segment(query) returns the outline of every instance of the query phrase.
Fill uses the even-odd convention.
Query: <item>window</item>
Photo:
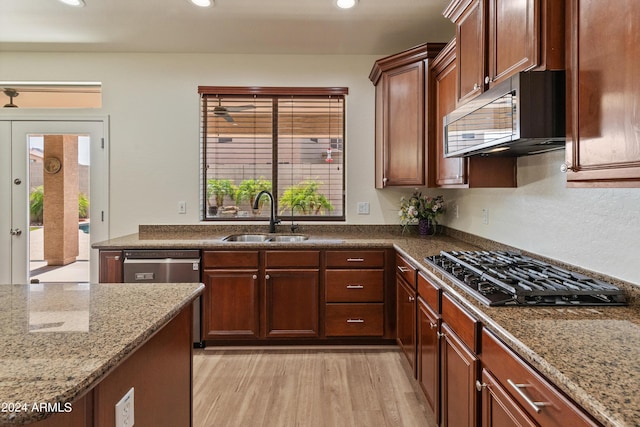
[[[255,198],[261,190],[271,191],[275,198],[275,212],[277,216],[299,220],[345,220],[344,201],[345,96],[349,91],[345,88],[321,88],[199,87],[201,98],[202,192],[202,216],[203,220],[260,219],[269,217],[271,207],[267,196],[260,197],[257,210],[253,209]]]

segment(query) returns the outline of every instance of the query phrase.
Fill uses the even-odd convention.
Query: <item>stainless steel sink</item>
[[[292,243],[296,242],[300,242],[304,241],[308,239],[308,237],[309,236],[296,234],[297,235],[275,235],[270,238],[269,241],[274,242],[288,242]]]
[[[234,242],[264,242],[268,241],[270,236],[266,234],[236,234],[227,236],[222,239],[223,241]]]
[[[234,234],[225,237],[221,240],[229,242],[281,242],[290,243],[301,242],[307,240],[309,236],[297,234],[290,235],[280,234]]]

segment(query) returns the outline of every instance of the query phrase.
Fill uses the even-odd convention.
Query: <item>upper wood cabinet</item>
[[[428,83],[429,61],[444,47],[444,43],[426,43],[403,52],[375,61],[369,77],[376,87],[375,136],[376,153],[375,184],[377,189],[389,186],[422,186],[429,185],[428,157],[427,146],[429,138],[434,136],[434,129],[425,120],[425,111],[429,109],[433,99]]]
[[[456,24],[458,78],[457,86],[458,102],[463,103],[476,96],[496,84],[518,72],[533,69],[564,69],[564,0],[453,0],[442,14]]]
[[[566,162],[568,187],[640,187],[640,79],[637,74],[640,69],[640,38],[637,27],[640,5],[639,0],[622,0],[614,3],[591,1],[567,0],[567,29],[567,131]]]
[[[433,140],[433,161],[435,172],[435,186],[442,187],[476,188],[483,187],[513,187],[517,186],[516,166],[517,162],[516,158],[494,157],[445,158],[443,147],[443,123],[444,117],[455,109],[457,104],[456,99],[457,66],[456,57],[456,39],[454,39],[431,61],[434,99],[434,108],[430,111],[434,118],[430,120],[434,124],[435,134]]]

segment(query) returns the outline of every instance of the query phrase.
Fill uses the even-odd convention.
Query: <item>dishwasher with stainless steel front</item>
[[[200,283],[200,250],[168,250],[142,249],[140,250],[124,250],[124,282],[129,283]],[[201,323],[201,301],[199,296],[194,302],[193,339],[195,346],[200,346],[201,341],[200,337]]]

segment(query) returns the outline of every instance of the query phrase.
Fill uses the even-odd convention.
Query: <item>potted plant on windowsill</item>
[[[408,226],[417,223],[418,227],[418,233],[421,235],[432,235],[436,233],[437,227],[437,219],[444,211],[444,198],[440,195],[435,197],[423,196],[421,192],[416,191],[407,199],[403,196],[401,199],[400,209],[398,213],[403,227],[403,233],[406,231]]]

